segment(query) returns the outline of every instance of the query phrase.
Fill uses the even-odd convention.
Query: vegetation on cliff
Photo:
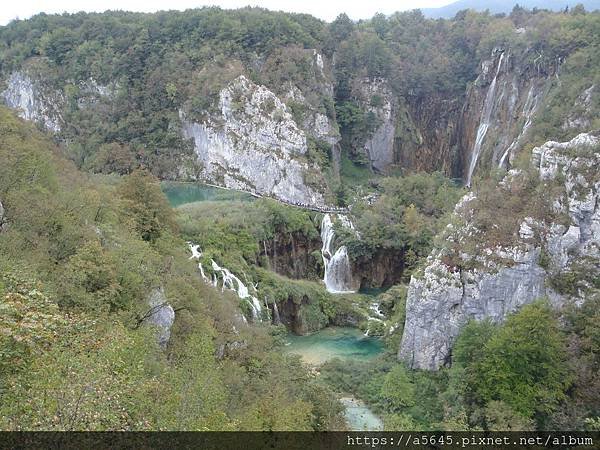
[[[15,430],[130,430],[175,429],[202,430],[329,429],[343,426],[338,402],[301,365],[299,359],[281,353],[268,327],[249,327],[240,320],[237,302],[230,295],[216,291],[202,281],[193,264],[156,179],[141,171],[121,179],[83,174],[62,158],[52,142],[3,108],[0,112],[0,191],[7,225],[0,235],[0,391],[0,428]],[[167,349],[163,350],[157,344],[154,330],[142,320],[149,312],[148,296],[154,288],[163,287],[166,299],[178,313]]]

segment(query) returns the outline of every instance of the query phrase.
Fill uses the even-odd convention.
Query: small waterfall
[[[371,313],[368,318],[368,322],[367,329],[364,334],[366,337],[370,336],[371,328],[369,324],[372,322],[384,323],[385,315],[380,308],[380,304],[376,301],[374,301],[368,306]]]
[[[189,259],[200,259],[202,256],[202,252],[200,249],[200,245],[196,244],[194,244],[191,242],[187,242],[191,251],[192,255]]]
[[[200,260],[202,256],[202,252],[199,245],[188,242],[188,245],[192,254],[192,256],[188,259],[193,259],[198,260],[198,268],[199,268],[201,275],[202,279],[207,283],[211,282],[210,281],[208,277],[206,275],[203,268],[202,264],[199,260]]]
[[[356,292],[352,287],[353,282],[350,262],[346,247],[342,246],[334,250],[335,233],[333,227],[333,223],[329,214],[325,214],[321,224],[321,231],[322,247],[321,251],[324,265],[324,281],[328,292],[335,293],[345,293]],[[344,226],[351,229],[355,228],[346,216],[340,215],[339,219]]]
[[[251,308],[253,317],[256,320],[260,320],[262,309],[260,302],[255,296],[250,295],[248,288],[237,276],[230,272],[227,268],[221,267],[213,260],[211,260],[212,267],[215,273],[221,274],[222,284],[222,290],[227,288],[236,292],[239,298],[247,301]]]
[[[276,302],[273,302],[273,322],[276,326],[277,325],[281,324],[281,321],[280,316]]]
[[[211,280],[206,276],[201,262],[197,263],[203,280],[207,283],[211,283],[214,287],[218,287],[220,277],[222,281],[222,291],[226,288],[235,292],[240,299],[247,301],[250,306],[252,311],[253,319],[260,321],[262,309],[260,302],[256,297],[251,295],[247,286],[235,275],[226,268],[219,266],[215,261],[211,259],[211,263],[213,271]],[[202,252],[199,245],[188,242],[189,247],[192,254],[190,258],[198,260],[202,257]]]
[[[206,282],[210,282],[209,281],[208,277],[205,274],[202,264],[199,261],[198,267],[201,273],[201,275],[202,279]]]
[[[502,64],[504,53],[501,53],[496,70],[495,75],[488,89],[484,103],[479,126],[477,130],[476,138],[472,153],[466,182],[466,186],[470,187],[474,171],[481,152],[482,146],[484,140],[490,125],[491,117],[494,108],[497,80]]]

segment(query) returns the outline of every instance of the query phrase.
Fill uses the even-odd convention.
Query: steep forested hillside
[[[121,178],[84,175],[61,156],[52,141],[2,108],[0,114],[0,197],[3,207],[3,225],[0,234],[0,292],[2,296],[0,338],[0,429],[33,429],[66,430],[88,429],[117,430],[180,429],[198,430],[329,429],[343,426],[340,406],[327,388],[313,379],[296,358],[282,354],[274,330],[250,327],[240,314],[235,298],[206,286],[198,276],[174,220],[173,213],[153,176],[141,171]],[[159,304],[167,306],[178,315],[170,335],[168,348],[160,347],[152,318]],[[150,303],[158,295],[160,304]]]

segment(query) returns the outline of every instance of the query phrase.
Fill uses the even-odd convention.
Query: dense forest
[[[565,141],[600,128],[600,14],[576,7],[562,13],[516,7],[507,15],[461,11],[452,19],[431,20],[417,10],[353,22],[344,13],[330,24],[309,16],[251,8],[229,11],[209,7],[181,12],[39,15],[0,27],[0,92],[14,84],[32,86],[36,101],[43,99],[43,114],[24,120],[8,108],[0,108],[0,430],[346,430],[349,426],[340,397],[349,393],[362,400],[382,419],[384,430],[600,430],[600,264],[594,253],[554,272],[551,249],[540,232],[536,256],[552,294],[507,310],[503,320],[465,320],[440,370],[423,370],[398,357],[413,279],[422,279],[437,250],[465,291],[467,273],[483,271],[479,243],[503,249],[519,240],[524,216],[551,229],[554,223],[570,229],[569,215],[554,210],[575,184],[566,168],[553,182],[538,177],[532,154],[547,141]],[[281,122],[289,115],[306,141],[306,153],[301,156],[321,185],[305,175],[304,184],[323,186],[326,207],[348,213],[350,225],[338,217],[332,225],[336,248],[345,248],[355,288],[334,293],[323,281],[327,263],[324,229],[329,210],[320,205],[310,209],[270,194],[250,196],[171,204],[168,198],[170,181],[200,181],[207,162],[198,157],[198,143],[181,132],[186,120],[199,124],[219,123],[228,86],[241,75],[282,99]],[[515,80],[534,79],[543,94],[531,121],[513,108],[520,131],[514,156],[505,167],[490,156],[479,163],[472,186],[464,186],[472,146],[482,128],[466,131],[472,101],[488,98],[509,52]],[[351,326],[382,342],[383,350],[373,360],[332,359],[315,368],[285,349],[289,333],[306,335],[330,326]],[[597,247],[598,171],[592,163],[577,175],[596,203],[582,219],[581,236]],[[367,148],[389,114],[393,114],[392,159],[378,167]],[[318,114],[330,125],[332,141],[310,133]],[[151,319],[168,304],[174,318],[165,337],[162,324]],[[254,104],[242,95],[231,97],[232,114],[250,110]],[[565,155],[598,160],[600,146],[595,140],[589,151]],[[466,224],[456,214],[466,197],[474,206]],[[452,231],[473,226],[470,240],[451,239]],[[280,107],[258,88],[274,118]],[[497,76],[484,82],[485,68]]]
[[[427,105],[439,101],[451,104],[465,95],[467,85],[475,80],[480,62],[495,48],[510,48],[520,55],[520,64],[551,73],[557,61],[569,57],[562,76],[572,78],[559,89],[543,120],[536,124],[533,142],[562,138],[566,134],[557,123],[580,92],[582,80],[593,82],[598,77],[598,15],[576,8],[563,15],[541,10],[532,12],[516,7],[509,16],[463,11],[451,20],[428,20],[418,11],[376,17],[356,24],[342,13],[331,25],[307,15],[277,13],[259,9],[224,11],[217,8],[150,14],[114,12],[100,14],[38,15],[27,21],[14,21],[0,30],[0,71],[5,76],[22,67],[42,80],[42,90],[59,105],[63,126],[57,138],[68,144],[69,157],[80,167],[97,172],[126,174],[142,166],[161,178],[174,177],[183,160],[189,165],[192,149],[179,133],[179,109],[198,119],[214,108],[221,88],[242,73],[280,95],[290,82],[306,93],[306,103],[286,100],[296,119],[311,109],[317,109],[336,121],[341,131],[343,152],[350,160],[346,172],[353,177],[352,167],[365,168],[360,143],[376,128],[378,119],[358,93],[363,78],[385,78],[394,94],[410,105]],[[312,54],[303,49],[316,49],[329,59],[335,58],[335,64],[322,75],[333,83],[333,98],[325,93],[310,63]],[[314,141],[312,155],[322,166],[332,163],[327,147]],[[377,93],[366,101],[376,105],[382,100]],[[407,122],[405,133],[413,135],[415,126]]]

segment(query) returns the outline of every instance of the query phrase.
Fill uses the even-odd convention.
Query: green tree
[[[390,411],[398,412],[405,408],[412,406],[414,403],[414,386],[405,368],[401,365],[396,365],[385,377],[381,390],[381,395],[386,403]]]
[[[124,214],[131,218],[134,224],[134,228],[144,241],[154,242],[157,239],[165,232],[176,230],[176,225],[174,219],[173,212],[166,198],[161,190],[157,179],[144,170],[137,170],[123,180],[119,188],[119,194],[123,200]]]
[[[570,373],[566,363],[567,355],[564,336],[550,307],[545,302],[540,301],[524,306],[519,312],[509,317],[504,325],[492,335],[484,348],[484,358],[475,364],[475,384],[477,393],[485,403],[495,400],[502,401],[516,412],[526,418],[531,418],[535,415],[539,422],[555,409],[558,403],[565,398],[565,392],[570,383]]]

